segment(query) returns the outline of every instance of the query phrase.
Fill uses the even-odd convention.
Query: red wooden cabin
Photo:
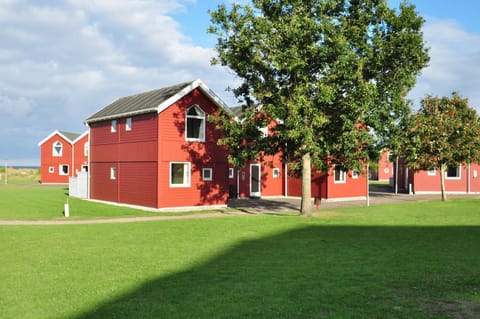
[[[441,193],[439,169],[435,168],[428,170],[414,172],[414,171],[406,169],[400,160],[398,182],[399,189],[417,194],[437,194]],[[458,194],[469,194],[480,193],[480,165],[477,163],[448,167],[445,177],[445,189],[447,193]]]
[[[43,184],[68,184],[70,176],[76,176],[79,171],[84,171],[88,170],[88,131],[80,135],[80,134],[58,131],[54,131],[44,139],[38,143],[41,152],[40,161],[40,182]]]
[[[212,123],[207,121],[207,116],[216,112],[220,107],[229,112],[228,107],[201,80],[197,80],[117,99],[85,120],[90,132],[90,199],[158,208],[184,208],[202,206],[226,206],[228,199],[228,170],[226,150],[216,144],[221,134]]]
[[[301,178],[293,176],[289,171],[288,166],[282,162],[281,153],[271,156],[266,156],[260,161],[253,161],[249,163],[244,167],[236,171],[233,167],[229,167],[229,175],[230,195],[234,197],[277,197],[281,196],[288,197],[301,197],[302,188],[301,183]],[[332,166],[328,173],[324,173],[312,172],[312,178],[311,191],[312,197],[325,200],[341,200],[362,199],[366,198],[368,188],[366,175],[350,171],[343,171],[338,167]],[[237,119],[241,118],[242,106],[232,108],[232,112]],[[272,121],[267,127],[261,129],[264,134],[270,134],[272,126],[276,125],[276,121]]]

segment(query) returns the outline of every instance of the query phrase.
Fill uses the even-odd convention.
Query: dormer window
[[[52,156],[57,157],[61,157],[63,152],[63,146],[61,142],[59,141],[58,141],[54,143],[52,149]]]
[[[186,141],[198,141],[203,142],[205,139],[205,113],[198,105],[194,105],[188,109],[186,113]]]

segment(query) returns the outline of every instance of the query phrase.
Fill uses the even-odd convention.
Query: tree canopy
[[[228,117],[218,120],[225,133],[225,138],[221,142],[230,147],[235,155],[230,158],[239,166],[249,159],[256,158],[260,151],[269,153],[282,152],[290,167],[302,175],[302,213],[308,215],[312,210],[309,180],[312,166],[319,171],[326,171],[335,163],[345,168],[361,170],[366,161],[379,152],[372,147],[382,147],[389,143],[392,130],[410,109],[404,97],[415,84],[416,77],[429,60],[421,30],[424,20],[418,16],[413,5],[402,3],[398,11],[390,8],[385,0],[254,0],[248,5],[221,5],[211,13],[212,24],[208,31],[218,36],[216,47],[218,55],[211,63],[227,66],[236,73],[242,84],[232,90],[245,107],[244,121],[233,123]],[[259,142],[258,128],[273,119],[278,123],[269,137]]]
[[[411,116],[406,133],[406,143],[404,149],[404,153],[406,165],[414,170],[425,170],[435,168],[440,170],[440,180],[442,200],[447,200],[445,189],[445,173],[449,166],[457,167],[461,164],[476,162],[480,161],[480,119],[474,109],[468,106],[468,99],[462,98],[458,93],[454,93],[449,97],[435,97],[428,95],[423,99],[419,111]]]

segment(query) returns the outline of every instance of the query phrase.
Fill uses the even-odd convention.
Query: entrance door
[[[250,167],[250,197],[260,197],[261,195],[261,169],[260,164],[251,164]]]

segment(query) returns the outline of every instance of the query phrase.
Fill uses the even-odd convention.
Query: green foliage
[[[117,224],[38,226],[0,226],[0,259],[2,263],[0,274],[0,303],[1,317],[26,319],[61,318],[79,319],[164,318],[175,319],[202,318],[288,318],[292,319],[319,318],[396,318],[446,319],[451,318],[480,318],[480,286],[480,207],[477,200],[461,200],[441,205],[438,201],[345,209],[332,212],[330,217],[307,219],[299,217],[255,216]]]
[[[422,101],[421,106],[417,113],[411,116],[408,129],[406,133],[407,143],[404,152],[406,163],[409,167],[418,170],[423,170],[433,168],[439,168],[445,165],[457,166],[461,164],[476,162],[480,161],[480,119],[475,110],[468,106],[468,99],[464,99],[457,93],[453,93],[451,97],[440,97],[426,96]]]
[[[374,137],[366,128],[374,129],[378,147],[383,147],[390,142],[390,137],[399,121],[410,110],[404,98],[414,84],[416,77],[429,60],[424,44],[421,29],[424,20],[416,14],[413,5],[402,4],[398,13],[388,7],[386,1],[312,1],[295,0],[283,1],[257,0],[246,6],[234,4],[230,7],[221,4],[216,11],[211,12],[212,24],[208,31],[218,36],[217,50],[219,56],[211,61],[215,64],[222,64],[232,69],[243,82],[234,92],[249,112],[241,124],[228,124],[221,121],[226,137],[222,143],[232,148],[243,157],[255,158],[261,150],[270,153],[282,151],[288,162],[299,162],[304,154],[310,154],[314,166],[320,170],[327,170],[329,166],[325,159],[331,159],[348,168],[360,169],[373,152],[370,147],[374,142]],[[254,129],[258,124],[258,112],[271,120],[281,120],[267,143],[254,143],[259,133]]]

